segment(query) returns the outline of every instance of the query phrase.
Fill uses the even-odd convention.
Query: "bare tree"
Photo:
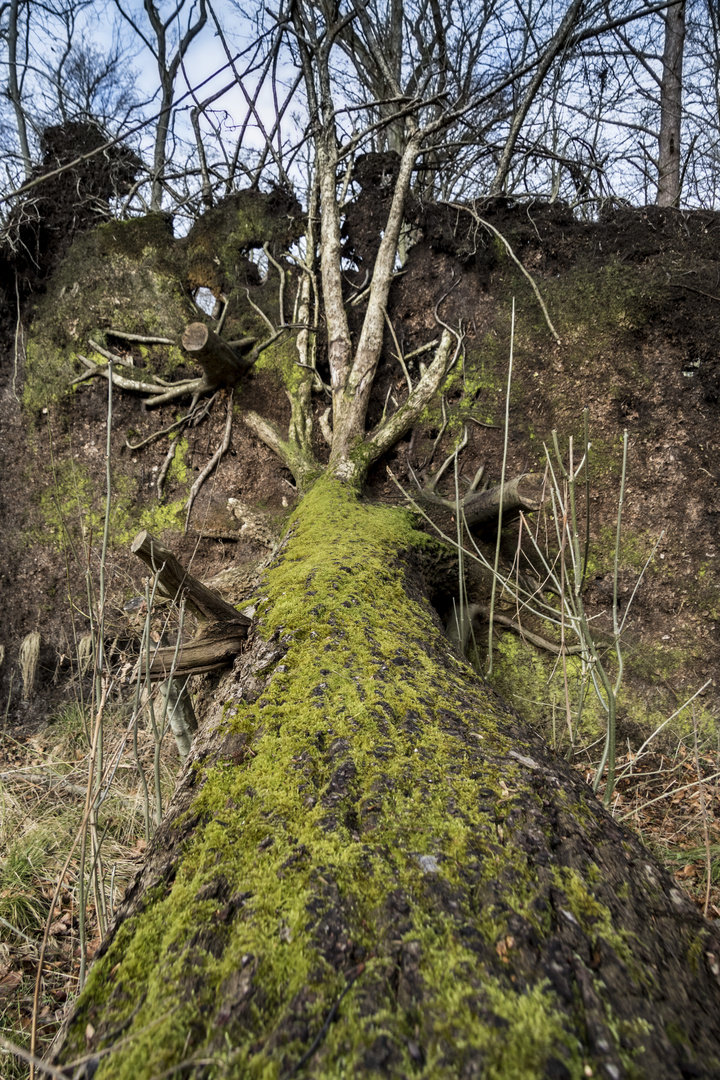
[[[150,26],[149,32],[143,28],[138,17],[119,0],[115,0],[118,10],[155,59],[160,83],[159,105],[160,109],[155,131],[153,157],[151,209],[160,210],[163,199],[163,179],[167,161],[167,145],[172,119],[172,108],[178,71],[193,42],[206,25],[208,16],[206,0],[187,4],[187,0],[179,0],[167,18],[163,18],[158,5],[151,0],[143,0],[143,8]],[[175,45],[170,44],[174,34],[176,41]]]
[[[496,173],[489,190],[491,195],[499,194],[504,188],[520,132],[530,109],[546,79],[549,70],[567,44],[569,39],[579,20],[586,0],[572,0],[565,13],[555,33],[542,50],[542,57],[514,113],[507,138],[501,154]]]
[[[19,69],[21,62],[18,55],[18,49],[24,39],[26,54],[29,37],[29,29],[27,24],[29,20],[30,4],[22,5],[26,10],[26,20],[23,28],[20,23],[20,0],[11,0],[8,9],[7,39],[8,57],[8,70],[7,95],[12,105],[15,117],[17,134],[19,140],[21,159],[26,179],[30,177],[32,170],[32,160],[28,132],[28,125],[22,98],[22,86],[27,63],[22,63],[22,74]]]
[[[681,160],[680,146],[682,111],[682,74],[685,37],[685,20],[686,6],[683,0],[670,8],[665,16],[665,36],[660,93],[660,119],[657,203],[661,206],[678,206],[681,194],[680,171]]]
[[[113,133],[122,131],[133,111],[142,109],[134,87],[135,73],[118,36],[117,27],[108,27],[102,47],[94,45],[87,32],[87,20],[92,0],[52,0],[40,6],[11,1],[0,12],[0,19],[4,18],[0,39],[6,48],[3,60],[7,67],[6,99],[12,109],[12,119],[7,121],[4,148],[5,164],[18,159],[25,177],[29,179],[43,151],[40,145],[41,133],[50,126],[78,121],[90,121]]]

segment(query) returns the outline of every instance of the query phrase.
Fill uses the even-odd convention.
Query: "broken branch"
[[[227,666],[240,652],[247,637],[251,621],[236,612],[236,619],[223,621],[205,626],[201,635],[178,647],[172,646],[157,649],[151,656],[148,674],[152,681],[171,679],[209,672]]]
[[[544,475],[539,473],[529,473],[520,475],[502,485],[497,485],[481,492],[472,491],[460,501],[460,508],[469,527],[473,527],[495,519],[499,516],[502,495],[502,512],[503,518],[521,511],[536,512],[541,508],[543,499]],[[417,496],[418,501],[427,505],[437,506],[456,514],[457,506],[455,500],[447,500],[435,494],[433,482],[420,490]]]
[[[172,339],[164,337],[145,335],[122,331],[110,328],[106,332],[106,334],[121,340],[146,344],[152,344],[173,345],[177,343]]]
[[[184,599],[187,607],[191,608],[198,617],[207,621],[217,622],[240,621],[249,626],[251,621],[240,614],[216,593],[186,571],[171,550],[146,530],[136,534],[130,549],[158,576],[158,589],[176,603]]]

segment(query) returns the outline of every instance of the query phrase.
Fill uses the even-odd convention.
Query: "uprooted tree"
[[[174,800],[96,960],[53,1058],[99,1076],[321,1076],[656,1077],[711,1076],[720,1073],[720,938],[633,837],[602,810],[582,781],[531,735],[451,646],[430,600],[432,568],[428,539],[406,510],[363,501],[363,487],[371,468],[412,429],[461,356],[463,328],[444,321],[442,291],[435,300],[437,333],[401,400],[371,424],[367,414],[389,328],[388,301],[409,227],[409,188],[418,157],[443,129],[438,119],[425,123],[387,64],[384,73],[396,110],[384,123],[404,124],[405,144],[383,167],[391,186],[369,273],[349,287],[343,266],[341,165],[347,153],[338,138],[330,75],[331,51],[344,26],[296,4],[294,29],[313,126],[315,172],[292,328],[297,353],[282,369],[292,414],[287,432],[252,411],[244,423],[279,456],[294,476],[300,499],[265,578],[245,649],[217,685]],[[321,456],[313,439],[313,395],[328,395],[331,413],[322,424],[330,454]],[[384,62],[364,7],[356,7],[353,24],[380,67]],[[291,332],[281,304],[272,331]],[[499,506],[498,491],[489,491],[485,503]]]

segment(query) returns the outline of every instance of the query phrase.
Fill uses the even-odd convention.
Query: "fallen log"
[[[158,576],[158,589],[175,603],[182,602],[199,617],[202,623],[199,634],[193,639],[180,645],[157,648],[151,654],[149,659],[142,657],[136,671],[153,681],[204,673],[226,667],[240,652],[253,622],[226,602],[216,593],[186,571],[171,550],[145,530],[135,537],[130,549]]]
[[[143,657],[140,662],[140,676],[148,675],[151,681],[171,679],[175,680],[192,675],[206,673],[227,667],[242,650],[252,621],[236,612],[237,619],[205,625],[198,636],[180,645],[179,650],[174,646],[162,647],[151,652],[149,667]]]
[[[200,618],[207,621],[222,622],[242,620],[249,626],[251,621],[242,616],[216,593],[190,574],[181,564],[172,551],[146,530],[137,534],[131,546],[131,551],[141,559],[158,577],[159,588],[163,595],[178,603],[184,600],[187,606]]]
[[[182,347],[204,370],[204,381],[208,389],[226,386],[234,387],[242,374],[252,366],[239,355],[232,347],[210,328],[201,322],[192,322],[186,327],[181,338]]]
[[[146,861],[125,895],[49,1060],[70,1075],[94,1073],[96,1080],[165,1075],[200,1080],[213,1072],[230,1078],[443,1078],[650,1080],[717,1079],[720,1060],[720,927],[704,918],[637,838],[605,811],[577,772],[547,747],[451,649],[418,577],[416,549],[398,550],[409,536],[402,512],[361,503],[338,485],[320,482],[300,503],[287,545],[266,570],[267,615],[283,634],[254,637],[230,676],[208,697],[182,780],[148,848]]]

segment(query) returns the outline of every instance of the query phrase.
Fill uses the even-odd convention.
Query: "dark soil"
[[[683,213],[655,208],[618,210],[593,223],[577,221],[564,207],[494,204],[479,209],[513,244],[514,251],[538,281],[553,318],[561,325],[564,283],[576,282],[585,293],[573,301],[577,319],[560,326],[562,343],[556,345],[534,311],[535,328],[516,337],[514,379],[510,413],[509,474],[545,467],[542,446],[555,427],[564,446],[571,434],[581,446],[583,408],[588,407],[590,438],[596,448],[591,475],[592,534],[596,540],[616,527],[622,430],[629,432],[629,465],[623,519],[623,537],[642,537],[642,555],[649,555],[655,539],[663,534],[654,563],[636,597],[630,639],[677,652],[676,678],[670,680],[679,705],[684,691],[716,676],[720,615],[716,605],[720,460],[718,430],[720,378],[720,215],[708,212]],[[480,229],[469,237],[456,211],[436,210],[424,222],[425,236],[413,250],[393,297],[392,313],[402,346],[409,352],[434,331],[433,305],[454,282],[458,283],[442,305],[442,319],[466,328],[468,356],[493,334],[509,348],[509,291],[527,306],[527,287],[498,255],[497,245]],[[490,479],[497,483],[502,453],[504,370],[488,409],[496,429],[468,424],[469,445],[462,462],[468,476],[484,460]],[[623,275],[627,316],[610,326],[589,284],[601,280],[608,270]],[[607,556],[590,586],[589,601],[593,615],[607,611],[613,597]],[[638,552],[621,574],[621,600],[628,600],[643,560]],[[405,443],[395,451],[393,469],[408,481]],[[413,441],[410,461],[416,469],[427,447],[420,436]],[[392,494],[380,468],[375,476],[379,491]],[[447,400],[464,404],[459,388]],[[403,375],[395,369],[396,387]]]

